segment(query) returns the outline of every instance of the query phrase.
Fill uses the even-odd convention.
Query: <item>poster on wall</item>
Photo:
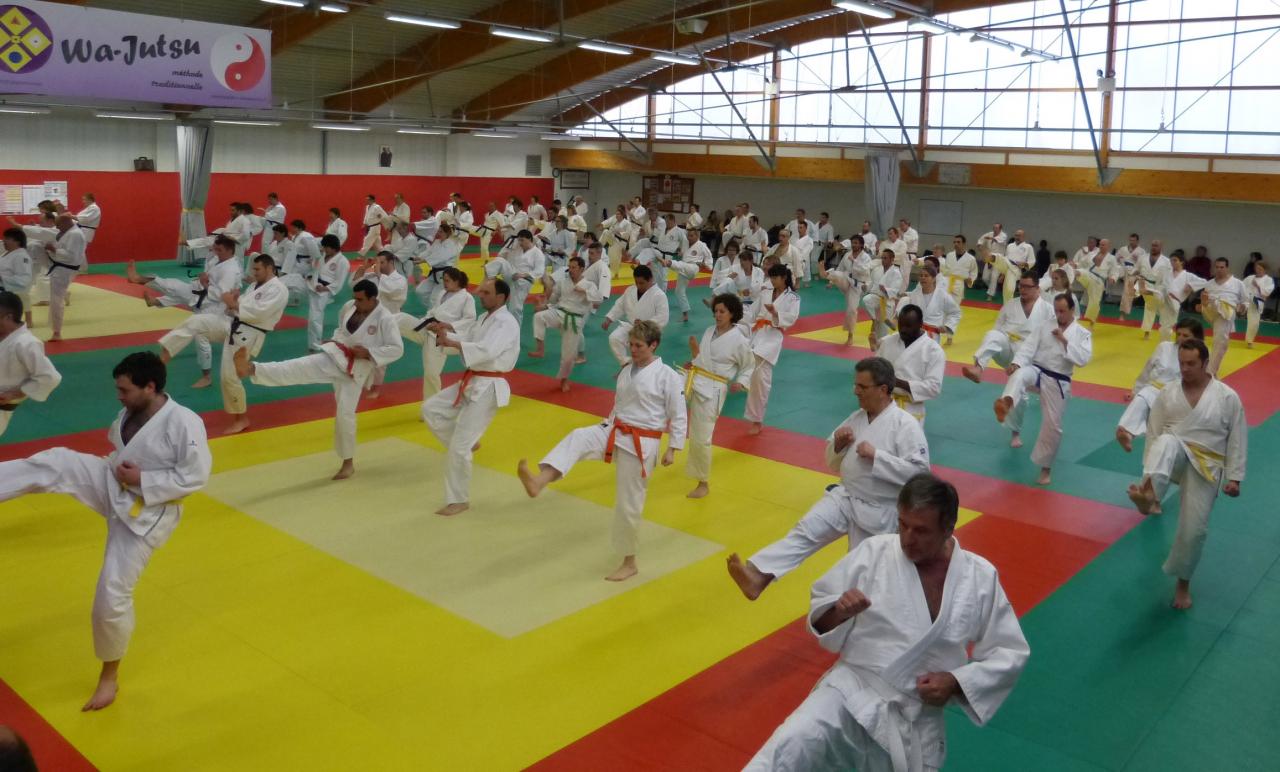
[[[173,104],[265,108],[271,106],[271,33],[265,30],[31,0],[0,5],[0,92],[87,97]]]
[[[393,156],[392,147],[383,145],[380,149],[378,163],[380,168],[389,168],[392,166]]]
[[[590,172],[586,170],[560,170],[559,177],[560,189],[576,190],[580,189],[584,190],[590,188]]]
[[[38,205],[44,198],[44,189],[43,185],[22,185],[22,214],[39,214],[39,209]]]
[[[0,184],[0,214],[10,215],[23,213],[23,196],[22,185]]]
[[[58,201],[64,206],[69,207],[68,196],[68,183],[65,181],[44,181],[42,188],[42,198],[45,200]]]
[[[694,201],[694,179],[668,175],[648,176],[642,178],[642,202],[646,209],[655,208],[661,212],[688,214]]]

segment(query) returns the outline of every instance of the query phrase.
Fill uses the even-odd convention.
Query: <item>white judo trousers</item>
[[[356,411],[362,387],[354,377],[341,368],[328,353],[318,352],[303,357],[279,362],[255,363],[255,371],[251,378],[252,383],[269,386],[282,386],[327,383],[333,387],[336,403],[335,426],[335,451],[339,458],[346,460],[354,457],[356,445]]]
[[[224,410],[231,414],[244,414],[247,410],[247,401],[245,389],[242,381],[236,372],[234,361],[235,352],[242,348],[248,348],[251,359],[260,353],[266,336],[260,331],[242,324],[237,330],[235,339],[231,340],[231,317],[217,314],[197,314],[187,318],[182,324],[162,337],[159,342],[171,357],[175,356],[193,340],[208,346],[210,340],[219,340],[222,344],[219,373]]]
[[[744,410],[744,419],[753,422],[762,423],[766,413],[769,397],[771,393],[774,364],[755,354],[755,362]]]
[[[1206,540],[1209,515],[1218,493],[1218,484],[1205,479],[1188,460],[1188,452],[1174,434],[1164,434],[1156,438],[1145,453],[1144,475],[1150,477],[1157,499],[1163,499],[1170,484],[1178,485],[1180,492],[1178,523],[1172,548],[1163,566],[1164,573],[1189,581],[1198,563]]]
[[[723,398],[710,398],[694,392],[688,401],[689,415],[688,454],[686,460],[686,475],[703,483],[709,481],[712,461],[712,442],[715,426],[722,409]]]
[[[54,448],[36,454],[30,458],[0,463],[0,501],[6,501],[27,493],[66,493],[104,517],[107,522],[107,538],[103,564],[98,578],[92,611],[92,622],[95,656],[106,663],[123,659],[135,626],[133,591],[154,550],[164,543],[151,544],[128,528],[113,512],[109,491],[120,486],[106,457],[80,453],[64,448]]]
[[[548,308],[533,314],[533,333],[535,341],[545,341],[547,329],[557,329],[561,331],[560,363],[557,378],[566,379],[571,375],[575,362],[580,350],[583,327],[587,320],[587,315],[573,315],[556,308]]]
[[[846,300],[844,319],[842,326],[845,331],[852,335],[856,328],[860,308],[862,304],[862,285],[841,271],[832,271],[827,274],[830,282],[844,294]]]
[[[308,287],[308,317],[307,338],[309,350],[318,351],[325,337],[323,332],[325,317],[325,309],[334,299],[334,293],[330,291],[324,292],[318,292]]]
[[[77,271],[54,266],[52,273],[48,274],[49,292],[49,316],[51,327],[56,330],[61,330],[65,314],[65,301],[71,285],[77,275]]]
[[[631,436],[618,431],[612,462],[616,472],[616,496],[611,537],[613,547],[618,554],[625,556],[637,554],[639,545],[638,529],[642,521],[649,479],[655,468],[660,443],[653,443],[653,448],[642,461],[636,457]],[[540,462],[557,470],[566,477],[576,463],[586,460],[603,460],[611,425],[608,421],[597,425],[575,429],[563,438]]]
[[[198,310],[193,304],[196,299],[191,292],[191,280],[157,278],[147,283],[146,287],[160,294],[157,300],[163,307],[172,307],[184,305],[192,307],[193,317],[208,315],[214,310],[220,315],[225,309],[221,306],[206,312],[202,306]],[[212,348],[209,338],[203,334],[195,337],[197,365],[203,371],[210,371],[212,367]]]
[[[1006,367],[1012,362],[1016,346],[1021,342],[1021,338],[1015,340],[1007,333],[994,329],[987,332],[974,355],[975,361],[984,368],[989,360],[1001,367]]]
[[[801,565],[806,559],[841,537],[847,535],[850,550],[863,540],[880,532],[867,529],[858,523],[893,521],[893,516],[887,516],[883,507],[874,503],[854,500],[842,485],[837,485],[823,495],[782,539],[767,546],[749,558],[749,562],[762,572],[780,579]]]
[[[421,407],[422,417],[432,433],[446,449],[447,459],[445,478],[445,504],[465,503],[469,501],[469,487],[472,470],[472,449],[484,434],[494,417],[499,406],[495,389],[470,387],[460,401],[458,395],[461,385],[460,381],[428,398]]]
[[[1036,443],[1030,455],[1032,462],[1041,467],[1051,467],[1060,446],[1063,431],[1062,420],[1072,387],[1069,381],[1061,381],[1046,374],[1036,365],[1032,364],[1018,369],[1009,377],[1001,396],[1012,398],[1013,406],[1003,423],[1013,432],[1020,432],[1025,411],[1028,393],[1038,393],[1040,397],[1042,421]]]
[[[1220,367],[1229,347],[1230,337],[1235,330],[1235,318],[1224,318],[1220,313],[1213,316],[1212,325],[1212,333],[1210,351],[1210,357],[1207,368],[1211,374],[1217,375]]]

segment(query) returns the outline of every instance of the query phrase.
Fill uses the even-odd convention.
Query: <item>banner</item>
[[[253,108],[269,108],[272,101],[270,69],[270,31],[30,0],[15,4],[0,2],[0,92],[72,96],[172,104]]]

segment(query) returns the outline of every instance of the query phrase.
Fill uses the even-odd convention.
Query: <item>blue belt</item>
[[[1038,364],[1033,363],[1038,372],[1036,385],[1039,389],[1042,376],[1047,376],[1057,381],[1061,396],[1065,399],[1065,390],[1064,383],[1068,385],[1072,382],[1071,377],[1065,374],[1048,369]]]

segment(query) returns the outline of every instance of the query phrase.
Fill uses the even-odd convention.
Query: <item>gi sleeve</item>
[[[1247,455],[1247,426],[1244,408],[1237,394],[1228,394],[1227,407],[1229,413],[1230,427],[1227,439],[1226,456],[1224,466],[1227,481],[1243,481],[1245,476]]]
[[[838,653],[844,648],[856,622],[856,616],[824,633],[817,630],[816,623],[839,599],[843,593],[866,582],[874,550],[864,540],[844,556],[811,587],[810,611],[806,620],[806,627],[824,649]]]
[[[379,325],[379,344],[368,348],[371,360],[379,367],[383,367],[399,359],[403,354],[403,341],[395,317],[388,313],[382,313]]]
[[[751,349],[749,341],[744,336],[735,349],[735,365],[738,370],[734,380],[745,389],[749,389],[755,365],[755,357]]]
[[[17,353],[19,360],[29,375],[17,388],[27,397],[36,401],[45,401],[51,393],[59,384],[62,378],[60,374],[38,344],[19,346]]]
[[[173,501],[197,492],[207,484],[211,472],[212,460],[203,423],[197,417],[187,416],[177,422],[175,436],[171,435],[175,453],[174,465],[168,468],[142,471],[140,490],[143,501],[149,505]]]
[[[990,585],[986,588],[985,599],[981,612],[983,617],[980,631],[976,640],[972,642],[972,653],[969,662],[951,672],[961,686],[962,694],[956,701],[974,723],[981,726],[990,721],[1014,687],[1030,655],[1030,650],[1015,614],[999,582],[997,573],[992,568]]]
[[[842,451],[836,452],[834,448],[834,437],[836,432],[843,428],[851,426],[856,411],[838,425],[828,437],[825,447],[825,460],[829,469],[839,475],[842,463],[847,454],[857,442],[857,436]]]
[[[919,421],[904,412],[901,416],[899,431],[895,434],[891,448],[877,448],[872,464],[872,475],[876,478],[898,485],[903,485],[912,477],[920,473],[929,471],[929,456],[927,442]]]
[[[684,397],[683,378],[670,368],[664,365],[667,371],[664,376],[665,408],[668,420],[668,449],[680,450],[684,447],[688,425],[687,420],[688,408]]]
[[[1080,367],[1087,365],[1091,359],[1092,349],[1092,343],[1091,332],[1077,325],[1076,333],[1067,337],[1066,358],[1073,366]]]
[[[927,355],[926,370],[922,379],[911,379],[907,381],[912,399],[916,401],[921,401],[935,398],[939,396],[942,390],[946,361],[946,355],[940,347],[931,347]]]

